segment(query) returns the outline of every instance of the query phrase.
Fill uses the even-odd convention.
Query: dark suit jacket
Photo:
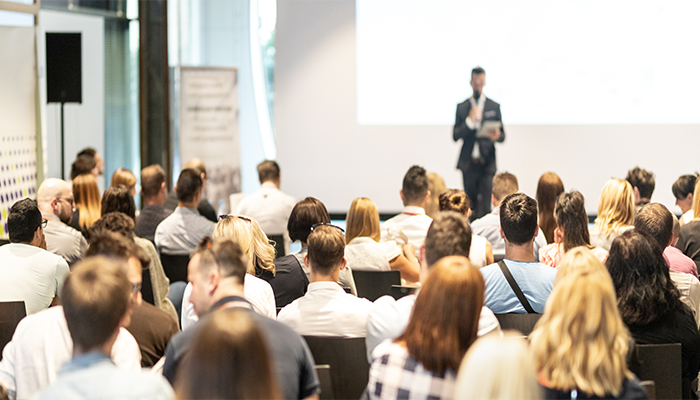
[[[496,163],[494,142],[487,138],[476,138],[477,130],[470,129],[466,124],[466,119],[471,109],[471,103],[468,98],[457,106],[456,117],[453,134],[454,142],[463,139],[464,143],[460,155],[457,168],[463,171],[468,171],[473,164],[471,156],[475,142],[479,146],[482,162],[486,165],[487,169],[492,168],[494,173],[496,169]],[[482,121],[502,121],[500,109],[500,105],[488,98],[485,99]],[[505,139],[505,132],[501,127],[501,134],[497,141],[502,143]]]

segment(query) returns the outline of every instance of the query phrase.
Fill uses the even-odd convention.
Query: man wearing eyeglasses
[[[43,219],[35,201],[29,198],[25,198],[15,203],[10,209],[7,221],[7,226],[11,243],[0,247],[0,301],[24,301],[27,315],[35,313],[52,305],[60,304],[59,294],[65,277],[69,272],[69,267],[64,259],[47,251],[44,231],[47,221]]]
[[[70,184],[61,179],[49,178],[42,183],[37,192],[37,203],[42,215],[48,222],[44,232],[47,244],[47,250],[52,253],[63,257],[70,266],[83,258],[87,247],[87,242],[81,232],[68,225],[73,213],[74,199]]]

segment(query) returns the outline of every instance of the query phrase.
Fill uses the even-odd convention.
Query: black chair
[[[275,258],[278,258],[286,255],[284,243],[284,238],[282,234],[278,234],[280,235],[268,235],[268,240],[272,242],[274,242],[275,254],[276,252]]]
[[[352,270],[353,278],[356,285],[358,297],[366,298],[372,302],[384,295],[392,295],[392,285],[401,285],[400,271],[364,271]]]
[[[10,242],[9,239],[0,239],[0,246],[7,244],[11,243]]]
[[[691,390],[690,385],[683,382],[682,378],[681,343],[674,343],[672,344],[656,344],[636,345],[635,349],[636,359],[634,356],[629,364],[630,370],[637,375],[638,378],[643,381],[649,380],[654,382],[655,392],[656,399],[671,399],[692,398],[690,397],[683,397],[684,394],[690,395]]]
[[[641,381],[640,383],[646,394],[648,398],[648,400],[656,400],[655,384],[654,381],[650,381],[646,380],[648,381]]]
[[[321,392],[318,400],[334,400],[332,385],[331,369],[330,365],[325,364],[323,365],[316,365],[315,369],[319,378]]]
[[[398,300],[408,295],[414,294],[418,289],[418,287],[414,286],[391,285],[391,292],[392,298],[393,296],[395,300]]]
[[[365,338],[320,337],[314,336],[304,336],[317,365],[328,364],[330,368],[334,399],[359,399],[368,383],[369,367],[366,357]]]
[[[187,282],[187,269],[189,262],[189,255],[169,255],[160,253],[160,257],[163,268],[166,275],[169,279],[171,283],[179,281]]]
[[[2,358],[2,351],[4,348],[10,341],[20,320],[26,316],[26,310],[24,301],[12,301],[10,302],[0,302],[0,361]]]
[[[142,268],[142,285],[141,289],[142,297],[143,301],[150,303],[151,305],[155,305],[151,275],[150,266],[147,268]]]
[[[516,330],[527,336],[533,331],[534,327],[542,314],[528,313],[529,314],[508,313],[506,314],[494,314],[498,320],[502,330]]]

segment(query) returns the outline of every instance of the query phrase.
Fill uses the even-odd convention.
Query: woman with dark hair
[[[272,369],[271,356],[260,328],[248,315],[248,311],[234,308],[214,312],[210,317],[202,321],[203,325],[195,337],[190,350],[184,357],[178,370],[175,385],[176,394],[178,399],[282,399]]]
[[[454,211],[464,215],[468,220],[472,212],[470,205],[470,200],[468,196],[464,191],[457,189],[448,189],[439,195],[439,211]],[[476,267],[481,268],[494,262],[493,252],[491,243],[485,237],[478,235],[472,233],[472,240],[469,255],[470,262]]]
[[[553,213],[556,201],[559,195],[564,192],[564,185],[558,175],[552,172],[546,172],[540,177],[536,191],[536,199],[538,203],[538,223],[540,228],[544,234],[548,244],[554,243],[555,239],[554,235],[554,231],[557,225]]]
[[[116,185],[118,186],[113,186],[105,190],[101,202],[101,216],[111,212],[121,212],[131,218],[135,223],[136,213],[136,208],[134,199],[129,188],[124,185]]]
[[[693,207],[694,193],[698,175],[697,173],[693,175],[691,174],[681,176],[676,180],[672,186],[672,193],[676,199],[675,204],[682,210],[682,217],[678,220],[681,226],[689,222],[694,219],[694,212]]]
[[[556,225],[554,232],[554,242],[539,250],[539,261],[544,264],[557,268],[566,253],[576,247],[583,246],[590,250],[593,254],[600,262],[604,263],[608,255],[606,250],[596,247],[591,246],[590,241],[590,236],[588,228],[588,219],[585,207],[585,201],[583,195],[575,189],[570,192],[560,194],[556,201],[554,209],[554,217]]]
[[[394,340],[387,339],[373,350],[367,390],[370,399],[422,398],[441,399],[452,399],[456,375],[463,357],[477,337],[478,322],[485,295],[485,285],[483,277],[477,268],[473,267],[467,258],[460,256],[449,256],[441,259],[433,267],[416,299],[412,314],[405,332]]]
[[[682,347],[682,378],[684,398],[695,398],[691,389],[691,381],[696,378],[700,369],[700,335],[691,310],[680,299],[680,294],[669,275],[669,270],[658,244],[648,234],[633,229],[625,232],[613,241],[606,264],[615,288],[620,315],[638,344],[680,343]]]

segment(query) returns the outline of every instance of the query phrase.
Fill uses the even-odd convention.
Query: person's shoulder
[[[479,270],[482,274],[484,278],[485,279],[491,276],[497,272],[500,271],[500,267],[499,267],[497,262],[485,266],[479,269]]]
[[[398,317],[406,313],[410,314],[411,311],[415,303],[416,295],[411,295],[405,296],[397,301],[391,296],[386,295],[379,298],[372,303],[371,304],[369,312],[369,319],[374,320],[376,319],[381,320],[394,317]]]
[[[500,104],[497,102],[496,102],[488,97],[486,97],[485,104],[485,108],[488,104],[489,105],[500,108]]]

